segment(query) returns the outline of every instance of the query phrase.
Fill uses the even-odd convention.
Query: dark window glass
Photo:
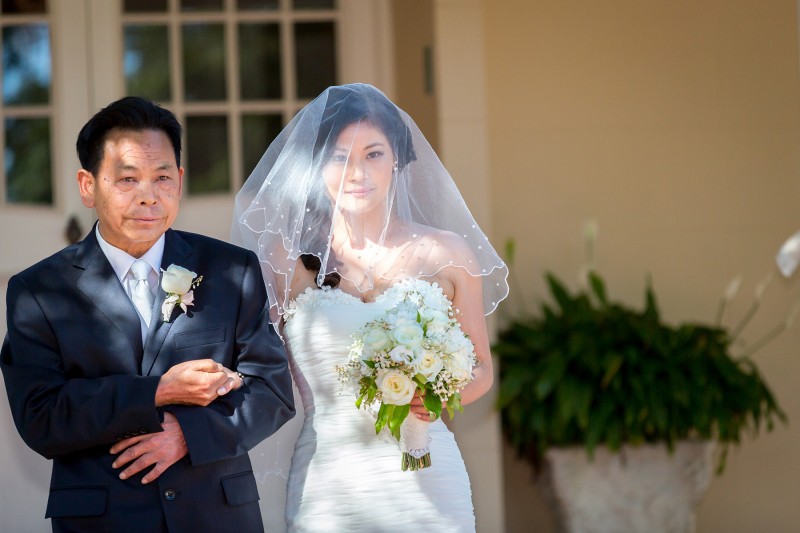
[[[296,66],[297,77],[296,82],[298,96],[302,98],[311,98],[315,97],[328,87],[336,84],[336,49],[334,25],[332,22],[317,22],[313,23],[295,23],[295,34]]]
[[[51,173],[50,120],[46,118],[5,119],[5,151],[6,197],[7,203],[44,204],[53,204],[53,194]]]
[[[335,7],[335,0],[293,0],[293,9],[331,9]]]
[[[227,116],[191,116],[186,118],[186,141],[187,159],[186,182],[190,194],[196,194],[226,192],[230,191],[228,148]]]
[[[126,25],[124,29],[124,66],[126,85],[126,93],[132,95],[145,96],[158,101],[170,100],[171,95],[170,84],[168,29],[166,25]]]
[[[46,0],[2,0],[2,14],[43,14],[47,13],[47,4]]]
[[[181,0],[180,7],[181,11],[187,12],[188,11],[220,11],[223,7],[223,0]]]
[[[240,10],[268,10],[273,11],[278,9],[279,5],[279,0],[237,0],[237,8]]]
[[[223,100],[227,98],[225,71],[224,26],[221,24],[193,23],[183,24],[183,59],[184,81],[184,97],[186,101],[198,101]]]
[[[269,99],[278,99],[282,97],[281,82],[280,37],[278,24],[239,24],[239,59],[241,99],[246,100]]]
[[[244,180],[248,177],[268,147],[281,131],[282,127],[281,115],[271,114],[244,114],[242,118],[243,160]]]
[[[124,0],[123,10],[127,13],[152,12],[165,12],[167,9],[167,0]]]
[[[51,75],[51,66],[50,43],[48,26],[43,24],[30,24],[32,25],[7,26],[2,29],[3,55],[3,104],[8,105],[24,105],[47,104],[50,99]]]

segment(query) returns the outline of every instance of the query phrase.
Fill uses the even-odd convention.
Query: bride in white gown
[[[507,295],[507,270],[469,212],[451,178],[413,121],[373,86],[358,84],[330,88],[300,111],[269,148],[237,196],[232,239],[258,253],[271,301],[271,319],[280,327],[290,355],[291,366],[304,416],[251,453],[266,485],[281,492],[292,445],[294,449],[285,490],[285,522],[288,531],[402,531],[414,526],[427,527],[432,531],[475,531],[469,479],[454,437],[441,420],[432,420],[419,397],[414,398],[410,415],[430,423],[431,466],[417,471],[401,471],[399,445],[387,430],[375,435],[375,412],[355,408],[355,395],[340,383],[335,367],[346,363],[353,333],[394,305],[385,290],[403,279],[414,277],[439,286],[452,303],[462,328],[473,343],[478,363],[473,372],[473,381],[461,391],[461,403],[467,405],[486,393],[492,385],[492,365],[484,317]],[[283,503],[283,495],[262,490],[263,509],[269,515],[275,503]]]

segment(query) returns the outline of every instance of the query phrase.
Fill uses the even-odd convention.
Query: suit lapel
[[[178,308],[174,310],[168,322],[164,322],[161,310],[162,305],[167,296],[159,282],[155,298],[152,317],[148,336],[145,344],[141,370],[143,375],[149,375],[165,341],[169,334],[175,322],[185,318]],[[162,260],[161,269],[166,270],[172,263],[196,272],[196,258],[191,247],[179,234],[172,230],[168,230],[165,235],[165,246]]]
[[[89,234],[79,245],[73,264],[84,271],[76,282],[78,287],[122,334],[128,339],[135,357],[139,359],[143,348],[142,344],[140,323],[137,312],[107,259],[98,245],[93,229]]]

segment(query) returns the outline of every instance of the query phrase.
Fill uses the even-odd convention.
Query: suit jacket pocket
[[[252,471],[249,471],[219,479],[227,502],[229,505],[240,505],[257,501],[259,500],[258,488]]]
[[[105,513],[107,497],[107,489],[103,487],[64,487],[51,489],[46,510],[46,518],[99,516]]]
[[[182,332],[174,336],[174,343],[175,349],[181,349],[211,344],[215,344],[225,342],[226,334],[225,327],[218,327],[216,328],[210,328],[191,331]]]

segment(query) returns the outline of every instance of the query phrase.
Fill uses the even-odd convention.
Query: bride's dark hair
[[[323,168],[336,147],[336,142],[343,130],[352,124],[362,121],[380,129],[389,142],[399,170],[416,159],[411,132],[396,107],[379,90],[367,85],[349,85],[329,88],[325,107],[319,127],[313,150],[313,159],[321,162],[316,168]],[[331,220],[331,207],[328,201],[318,201],[326,198],[326,194],[308,194],[309,201],[306,218],[318,222],[310,226],[326,230],[325,234],[321,231],[304,238],[302,244],[309,244],[303,249],[319,249],[318,244],[327,237],[327,230],[331,229],[324,223]],[[313,254],[302,254],[301,259],[305,268],[318,274],[321,267],[321,259]],[[322,286],[337,287],[341,279],[339,273],[333,272],[326,275]],[[323,180],[314,180],[312,188],[324,188]],[[329,267],[335,264],[329,262]]]
[[[391,145],[399,170],[416,159],[410,130],[395,106],[379,90],[367,85],[349,86],[329,88],[325,109],[322,116],[314,149],[314,158],[322,157],[323,161],[327,161],[336,146],[336,142],[341,132],[351,124],[362,121],[380,129]]]

